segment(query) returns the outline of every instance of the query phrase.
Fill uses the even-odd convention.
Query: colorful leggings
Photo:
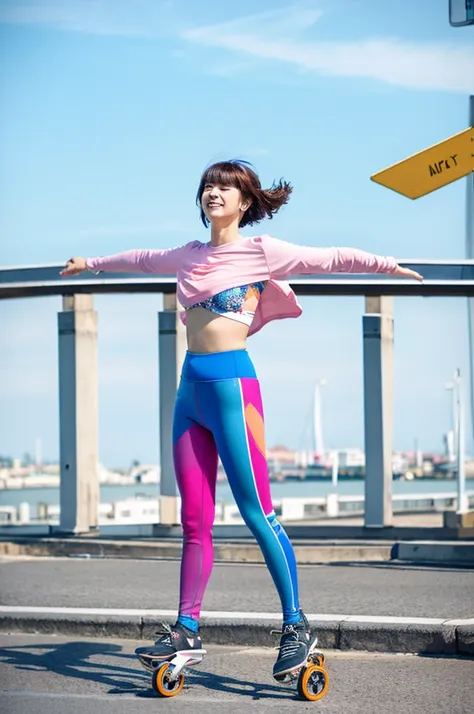
[[[187,352],[176,400],[173,425],[174,464],[182,502],[181,517],[184,535],[181,575],[179,614],[183,621],[190,617],[198,621],[205,589],[211,574],[213,563],[212,529],[215,515],[215,491],[219,455],[235,500],[244,521],[258,542],[280,597],[285,624],[299,620],[299,610],[296,562],[293,549],[286,533],[276,518],[272,503],[265,450],[263,410],[259,383],[252,363],[246,349],[219,353],[199,354]]]

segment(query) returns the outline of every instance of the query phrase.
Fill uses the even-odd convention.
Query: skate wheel
[[[184,686],[184,675],[180,674],[175,680],[170,678],[172,670],[169,663],[165,663],[153,670],[152,679],[152,685],[154,690],[162,697],[172,697],[178,694]]]
[[[318,666],[322,668],[324,668],[326,660],[326,658],[324,654],[320,652],[319,653],[313,654],[311,657],[312,661]]]
[[[329,676],[325,669],[317,665],[311,665],[303,669],[298,680],[298,693],[300,697],[310,701],[316,701],[322,699],[327,692],[329,684]]]

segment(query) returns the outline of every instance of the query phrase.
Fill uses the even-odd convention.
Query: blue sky
[[[474,28],[450,28],[446,0],[401,0],[396,3],[367,0],[317,0],[301,3],[259,0],[257,15],[254,2],[225,3],[153,0],[0,0],[0,151],[0,265],[62,263],[71,255],[101,255],[135,247],[165,247],[207,237],[193,200],[201,171],[209,162],[235,156],[251,160],[266,185],[283,176],[295,186],[290,203],[260,230],[305,245],[346,245],[403,258],[455,258],[464,256],[465,181],[460,181],[414,202],[370,182],[370,174],[467,128],[468,94],[474,92]],[[309,448],[311,396],[315,378],[324,377],[323,429],[326,446],[363,446],[361,298],[302,299],[304,314],[299,320],[273,323],[248,343],[260,376],[265,404],[268,446],[281,442],[292,448]],[[156,316],[161,304],[160,296],[96,297],[99,314],[100,460],[110,465],[126,465],[133,458],[156,463],[158,438]],[[463,299],[398,299],[395,304],[395,448],[412,449],[416,437],[421,449],[441,449],[442,434],[449,427],[450,399],[444,387],[456,367],[467,370],[466,308]],[[57,321],[60,299],[7,301],[0,304],[1,331],[5,338],[0,355],[0,453],[20,455],[41,438],[45,458],[58,457]],[[259,227],[242,231],[251,236]]]

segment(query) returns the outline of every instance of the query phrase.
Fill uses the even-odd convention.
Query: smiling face
[[[270,189],[263,190],[258,175],[249,163],[239,158],[215,163],[207,167],[201,177],[196,196],[196,203],[200,210],[201,221],[206,228],[212,223],[213,230],[231,226],[236,223],[239,228],[252,225],[261,221],[266,217],[272,218],[282,205],[286,204],[293,189],[289,183],[280,179],[279,183],[273,183]]]
[[[244,224],[247,219],[246,212],[252,204],[256,188],[260,188],[258,177],[243,162],[235,161],[219,162],[208,167],[202,175],[196,198],[201,214],[201,218],[205,226],[211,224],[215,227],[228,226],[234,221],[238,221],[238,226],[244,219]]]
[[[201,199],[201,204],[202,210],[210,224],[227,223],[236,219],[240,220],[250,204],[249,200],[245,200],[239,188],[230,185],[209,183],[205,184]]]

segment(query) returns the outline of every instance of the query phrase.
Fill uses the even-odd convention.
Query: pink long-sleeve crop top
[[[86,263],[90,272],[113,271],[164,274],[177,274],[177,298],[184,308],[189,308],[229,288],[265,282],[248,334],[254,334],[271,320],[300,316],[302,310],[291,287],[282,279],[290,275],[304,274],[343,273],[392,273],[398,266],[394,258],[375,255],[361,250],[350,248],[324,248],[303,246],[280,240],[267,235],[261,235],[214,246],[196,240],[175,248],[150,250],[133,250],[104,257],[87,258]]]

